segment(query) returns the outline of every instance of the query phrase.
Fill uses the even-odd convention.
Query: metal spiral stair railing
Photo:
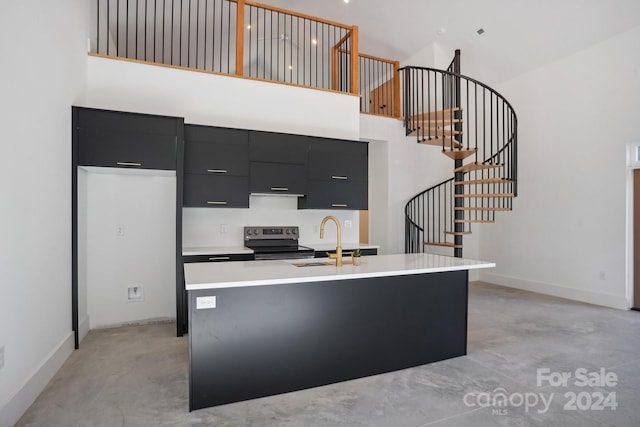
[[[512,210],[513,198],[517,196],[517,116],[511,104],[499,93],[481,82],[459,73],[459,50],[448,70],[408,66],[400,69],[403,87],[403,113],[407,136],[416,136],[418,143],[440,146],[443,153],[454,160],[453,177],[423,191],[408,201],[405,207],[405,252],[425,252],[425,246],[453,247],[455,256],[462,256],[462,237],[471,233],[471,224],[495,222],[497,212]]]

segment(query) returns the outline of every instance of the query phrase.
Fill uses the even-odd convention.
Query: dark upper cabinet
[[[298,207],[304,209],[331,209],[364,210],[368,209],[368,144],[363,142],[314,138],[310,144],[308,162],[308,189],[305,197],[299,200]]]
[[[244,130],[221,128],[193,125],[185,125],[185,135],[184,192],[183,207],[226,207],[249,208],[249,148],[248,131]]]
[[[252,131],[249,134],[249,156],[250,160],[249,187],[251,193],[274,194],[306,194],[307,182],[307,164],[308,150],[310,138],[308,136]]]
[[[249,188],[251,193],[274,194],[294,194],[299,195],[306,194],[307,188],[307,173],[305,165],[278,163],[250,162]]]
[[[181,125],[181,119],[168,117],[90,109],[78,108],[76,128],[78,145],[78,166],[94,166],[150,169],[177,170],[178,128]]]
[[[249,208],[248,177],[230,176],[213,176],[201,174],[185,174],[184,179],[183,207],[218,207]]]
[[[193,125],[185,125],[185,158],[184,169],[185,173],[208,174],[239,176],[248,176],[249,142],[249,131],[245,130],[232,129]]]
[[[307,161],[308,147],[310,138],[307,136],[254,131],[249,132],[250,150],[250,161],[255,162],[283,163],[304,165]]]
[[[308,176],[310,180],[347,181],[367,181],[368,177],[368,147],[367,143],[331,140],[316,140],[310,145],[308,165],[309,172]]]

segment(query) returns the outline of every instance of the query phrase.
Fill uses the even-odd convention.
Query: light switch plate
[[[196,309],[200,310],[201,309],[209,309],[216,308],[217,301],[217,297],[215,296],[206,296],[204,297],[197,297],[196,300]]]

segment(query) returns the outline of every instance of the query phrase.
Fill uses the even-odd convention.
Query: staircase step
[[[466,164],[461,167],[454,169],[454,172],[465,172],[481,170],[488,169],[494,169],[499,168],[503,166],[502,164],[490,164],[475,162]]]
[[[419,133],[423,137],[439,138],[445,136],[449,137],[463,134],[463,132],[449,129],[444,129],[433,127],[424,127],[418,126],[417,128],[412,130],[407,136],[418,136]],[[424,129],[424,131],[421,130]]]
[[[513,210],[511,208],[499,207],[454,207],[454,210],[463,211],[509,211]]]
[[[456,198],[510,198],[514,197],[514,193],[480,193],[476,194],[454,194],[455,199]]]
[[[441,247],[446,247],[450,248],[461,249],[463,245],[457,245],[453,243],[445,242],[430,242],[424,241],[424,245],[436,246]]]
[[[455,108],[426,112],[421,113],[411,116],[410,115],[410,119],[415,121],[430,120],[446,118],[449,118],[453,116],[453,114],[459,111],[463,111],[463,109],[457,107]]]
[[[456,220],[458,219],[454,220],[454,223],[493,223],[496,221],[492,220],[484,220],[468,219]]]
[[[444,234],[456,236],[460,236],[469,235],[473,233],[470,231],[459,232],[451,231],[445,231]]]
[[[420,144],[438,146],[442,147],[443,143],[447,146],[451,146],[451,145],[456,148],[462,146],[459,142],[455,140],[450,137],[446,137],[444,138],[441,137],[437,138],[425,139],[421,141],[419,141]]]
[[[458,148],[452,149],[443,149],[443,153],[449,157],[454,160],[461,160],[473,155],[477,152],[477,148],[467,149],[462,149]]]
[[[494,178],[490,178],[471,180],[456,181],[455,180],[454,185],[465,185],[480,184],[484,184],[499,183],[499,184],[512,182],[510,180],[500,177],[496,177]]]

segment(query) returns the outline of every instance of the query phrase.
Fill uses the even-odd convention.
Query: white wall
[[[54,2],[41,0],[26,2],[1,2],[0,9],[0,55],[3,60],[0,84],[0,123],[2,130],[3,165],[0,169],[0,221],[2,228],[0,243],[0,346],[5,348],[5,365],[0,371],[0,426],[12,426],[31,403],[72,350],[71,311],[71,109],[86,81],[87,2],[80,0],[62,0]]]
[[[626,249],[626,143],[640,139],[640,122],[637,117],[640,109],[640,57],[635,53],[640,39],[640,26],[632,30],[551,64],[530,72],[496,88],[511,101],[518,115],[519,125],[519,196],[514,203],[514,211],[502,217],[490,230],[483,229],[480,245],[481,258],[497,262],[497,269],[480,273],[483,280],[619,308],[628,308],[625,296]]]
[[[175,318],[175,215],[176,183],[175,172],[156,171],[152,174],[123,174],[114,169],[106,168],[93,168],[86,176],[87,184],[86,214],[87,230],[86,238],[87,310],[91,329],[153,319]],[[128,301],[127,288],[141,285],[143,299]],[[116,233],[118,226],[122,233]]]
[[[320,90],[313,90],[297,87],[198,72],[191,72],[175,69],[94,57],[89,57],[89,86],[84,98],[84,106],[91,107],[184,117],[186,123],[231,127],[357,140],[359,136],[358,118],[359,114],[359,97]]]

